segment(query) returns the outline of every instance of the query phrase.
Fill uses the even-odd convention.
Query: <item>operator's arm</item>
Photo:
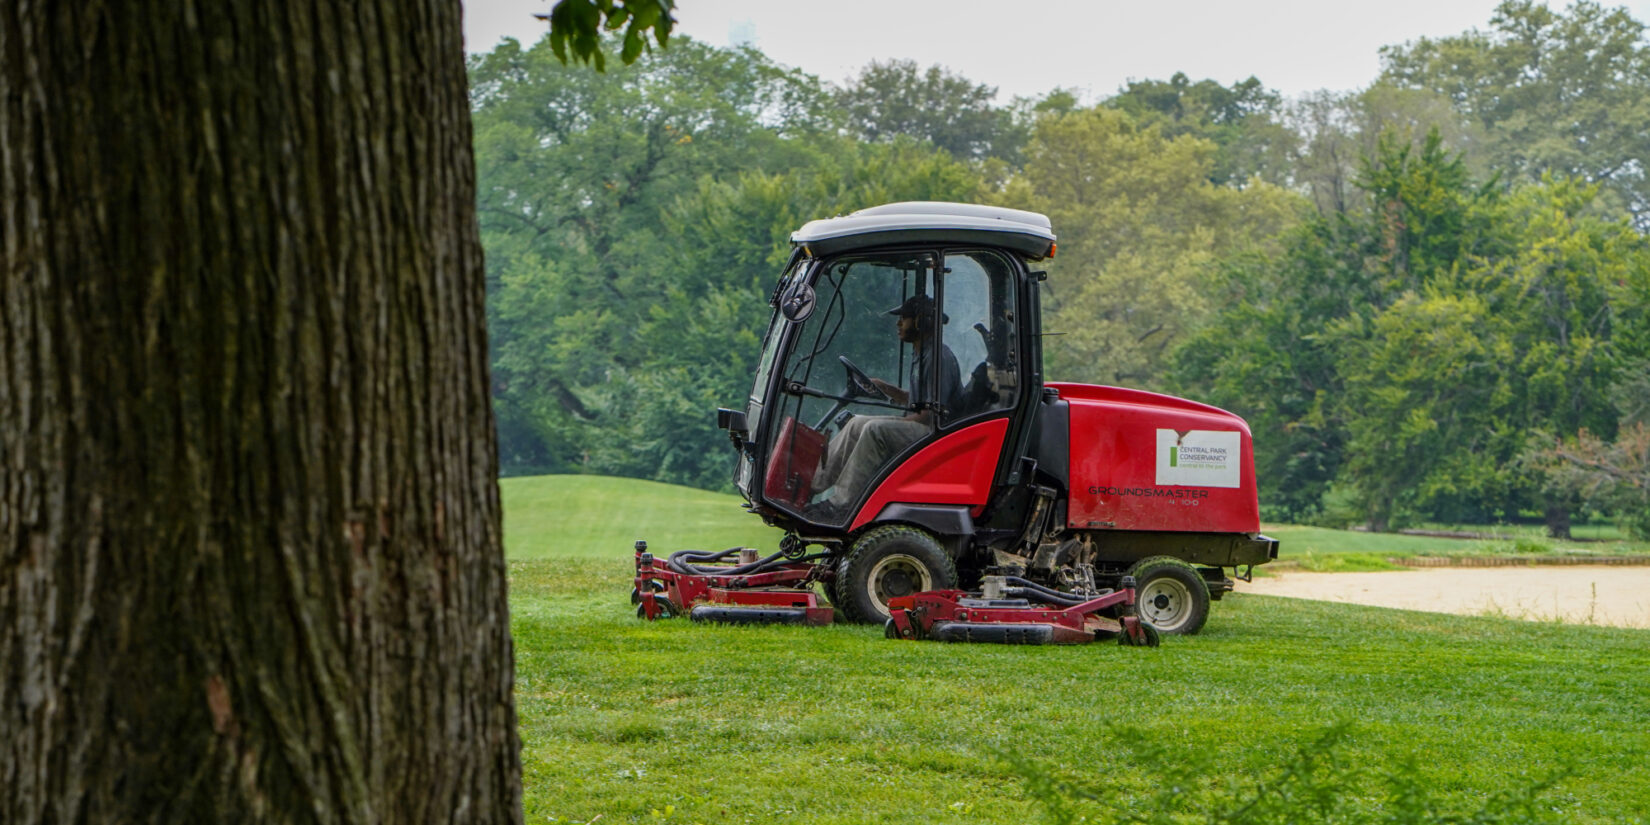
[[[886,394],[893,403],[902,406],[907,406],[910,400],[910,392],[882,380],[873,378],[873,382],[880,390]],[[921,423],[927,423],[931,417],[931,410],[925,408],[921,410],[910,412],[903,416],[903,420],[914,421]]]
[[[907,405],[910,398],[909,392],[895,385],[877,378],[871,378],[872,383],[894,403],[901,406]]]

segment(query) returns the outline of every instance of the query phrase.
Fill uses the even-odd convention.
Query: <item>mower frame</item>
[[[890,599],[891,615],[884,628],[888,638],[961,642],[983,642],[1013,644],[1084,644],[1115,635],[1122,645],[1157,647],[1160,634],[1149,624],[1140,620],[1135,611],[1135,591],[1132,577],[1124,577],[1123,588],[1065,607],[1032,604],[1023,599],[987,599],[959,590],[935,590]],[[1104,617],[1101,612],[1116,612],[1117,618]]]
[[[820,604],[812,586],[815,581],[827,581],[834,573],[829,566],[805,561],[789,562],[769,571],[750,574],[720,573],[697,574],[677,572],[651,555],[644,540],[635,543],[635,585],[632,596],[639,617],[651,620],[670,618],[684,613],[694,620],[727,623],[787,623],[820,626],[832,623],[833,607]]]

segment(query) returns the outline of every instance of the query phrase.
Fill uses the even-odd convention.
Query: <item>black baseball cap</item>
[[[903,317],[918,317],[932,315],[933,301],[927,294],[918,294],[912,296],[897,306],[887,311],[887,314]],[[942,323],[949,323],[949,316],[942,313]]]

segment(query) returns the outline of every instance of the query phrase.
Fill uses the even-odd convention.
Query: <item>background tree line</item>
[[[727,485],[732,455],[710,412],[745,397],[789,232],[807,220],[894,200],[935,199],[996,203],[1049,213],[1062,240],[1045,304],[1050,375],[1186,394],[1236,411],[1252,423],[1267,516],[1391,527],[1418,520],[1473,521],[1542,516],[1561,534],[1574,514],[1615,515],[1649,531],[1650,401],[1650,179],[1650,49],[1641,23],[1622,11],[1583,1],[1559,12],[1530,2],[1506,2],[1483,29],[1384,49],[1382,74],[1361,91],[1286,100],[1253,77],[1229,85],[1182,76],[1137,82],[1090,106],[1066,90],[998,103],[994,89],[939,67],[874,62],[842,87],[823,83],[750,49],[716,49],[684,38],[602,75],[561,64],[547,41],[528,48],[508,41],[469,63],[501,459],[506,472],[599,472],[718,488]]]

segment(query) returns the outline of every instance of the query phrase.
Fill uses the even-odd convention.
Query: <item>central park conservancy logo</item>
[[[1156,483],[1162,485],[1180,485],[1233,488],[1239,487],[1241,480],[1241,433],[1236,431],[1218,431],[1157,429]]]

